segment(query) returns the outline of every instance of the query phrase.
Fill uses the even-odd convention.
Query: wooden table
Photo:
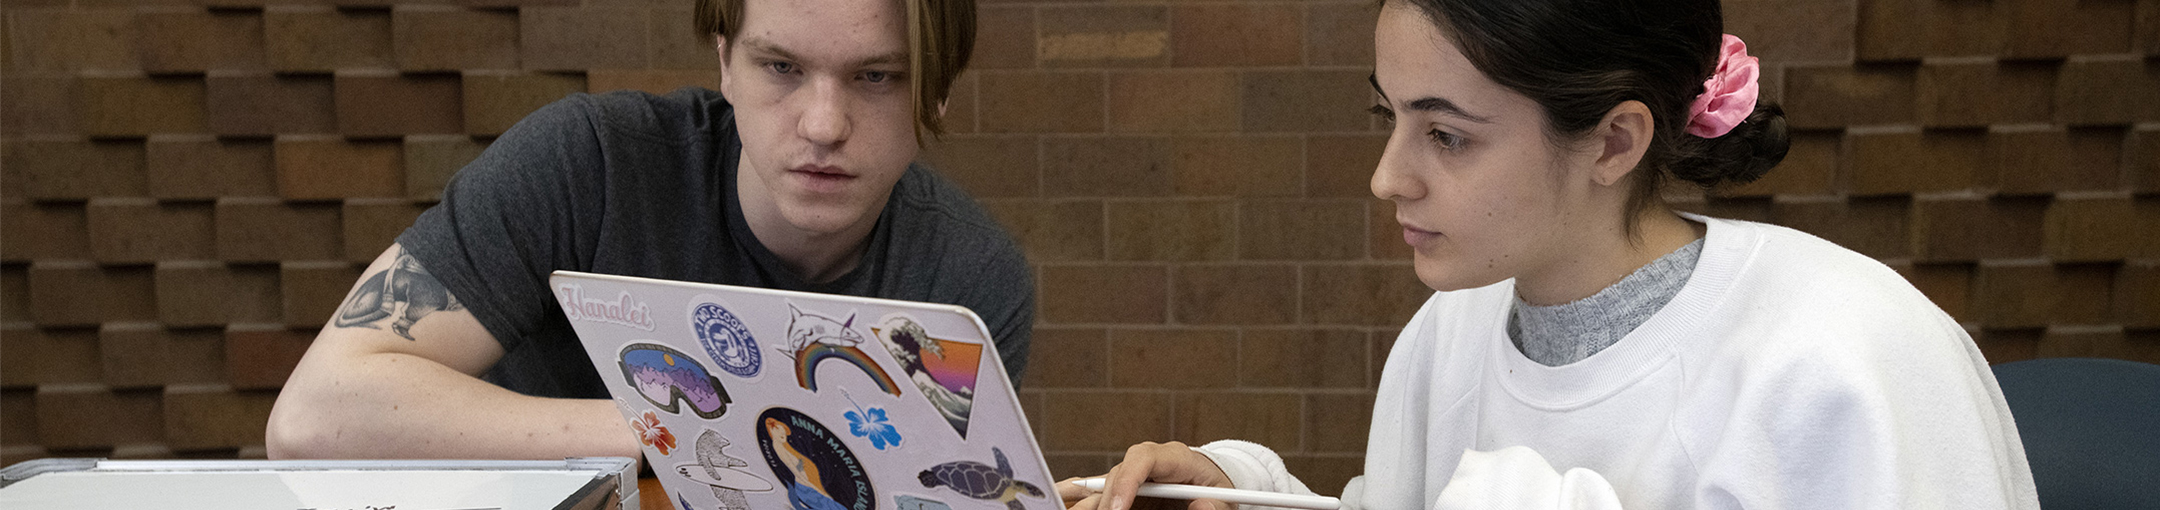
[[[640,496],[639,506],[640,510],[675,510],[673,504],[660,481],[656,478],[641,478],[637,481]]]

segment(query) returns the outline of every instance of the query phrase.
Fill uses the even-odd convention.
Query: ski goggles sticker
[[[662,345],[646,343],[635,343],[625,347],[621,354],[619,364],[626,382],[635,387],[640,395],[663,411],[680,414],[680,402],[686,402],[691,412],[704,419],[716,419],[724,415],[731,399],[719,380],[692,358],[675,349]]]

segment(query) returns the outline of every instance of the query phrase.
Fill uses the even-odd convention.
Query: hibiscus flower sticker
[[[884,409],[873,407],[866,410],[852,400],[851,396],[847,398],[857,410],[844,412],[845,418],[849,421],[851,434],[857,437],[867,437],[876,449],[885,450],[888,446],[897,447],[904,440],[889,420],[887,413]]]
[[[677,447],[677,439],[665,426],[661,425],[655,412],[647,409],[642,414],[641,419],[632,421],[632,426],[642,444],[656,448],[661,455],[665,456]]]

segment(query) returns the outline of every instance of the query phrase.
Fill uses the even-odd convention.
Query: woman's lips
[[[1441,233],[1422,230],[1406,226],[1403,226],[1403,238],[1405,243],[1413,247],[1418,247],[1443,236]]]

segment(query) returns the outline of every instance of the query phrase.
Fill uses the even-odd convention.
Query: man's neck
[[[831,282],[850,272],[859,264],[876,222],[874,218],[838,232],[813,232],[798,228],[783,215],[771,189],[758,174],[747,167],[747,160],[738,160],[735,181],[736,194],[745,220],[757,241],[804,281],[818,284]]]

